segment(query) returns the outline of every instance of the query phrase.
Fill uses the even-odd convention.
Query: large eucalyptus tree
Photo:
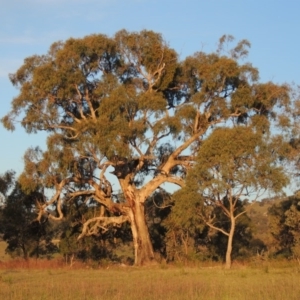
[[[144,205],[150,195],[167,183],[183,186],[186,173],[192,164],[203,139],[219,124],[223,125],[252,123],[263,131],[268,127],[270,115],[275,118],[274,110],[279,106],[283,109],[289,102],[288,88],[271,83],[263,84],[258,83],[258,71],[248,63],[240,65],[239,61],[247,55],[248,42],[244,40],[226,54],[222,48],[232,37],[222,37],[218,51],[210,54],[199,52],[179,62],[177,53],[169,47],[160,34],[151,31],[131,32],[121,30],[112,38],[100,34],[54,43],[47,54],[26,58],[23,65],[10,78],[12,83],[20,89],[19,94],[12,102],[11,112],[1,119],[7,129],[13,130],[17,116],[28,133],[48,131],[47,149],[44,153],[31,148],[25,155],[25,169],[19,180],[23,187],[32,190],[39,186],[44,186],[53,192],[46,203],[40,203],[39,218],[48,207],[56,207],[57,215],[50,214],[51,218],[61,219],[63,215],[62,204],[79,196],[88,206],[97,203],[100,207],[98,215],[83,221],[82,236],[96,233],[110,225],[130,223],[133,239],[136,265],[147,264],[154,260],[154,253],[145,219]],[[121,189],[121,197],[117,197],[117,189]]]

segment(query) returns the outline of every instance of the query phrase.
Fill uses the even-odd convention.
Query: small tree
[[[253,249],[251,244],[254,242],[253,237],[253,225],[252,221],[249,217],[248,212],[247,205],[250,205],[247,200],[243,201],[239,200],[236,204],[235,209],[235,215],[242,213],[236,220],[234,235],[232,242],[231,261],[237,258],[242,259],[248,258],[254,254]],[[226,256],[228,241],[228,236],[224,234],[220,231],[212,229],[208,226],[207,226],[210,230],[210,239],[209,248],[214,252],[217,259],[224,260]],[[216,225],[224,230],[224,231],[229,232],[232,224],[228,220],[228,216],[225,215],[223,209],[219,207],[214,208],[215,220],[217,220]],[[227,207],[229,206],[227,201],[224,201],[224,205]]]
[[[203,143],[198,153],[196,164],[187,179],[187,187],[180,191],[176,196],[180,202],[180,198],[188,189],[190,199],[186,199],[186,205],[190,206],[192,202],[195,212],[201,220],[202,220],[212,229],[224,234],[227,238],[227,246],[225,258],[225,268],[231,268],[231,261],[232,247],[238,218],[246,213],[245,207],[241,206],[243,199],[250,198],[253,202],[266,191],[279,192],[288,182],[287,178],[282,167],[277,165],[279,151],[274,151],[275,144],[271,140],[268,144],[268,136],[250,127],[235,127],[233,128],[220,128],[215,130]],[[221,219],[222,215],[226,218],[230,225],[225,227]],[[223,214],[217,213],[218,210]]]
[[[56,249],[51,242],[53,236],[53,232],[50,225],[45,218],[37,220],[37,210],[36,203],[42,203],[43,195],[37,192],[33,192],[28,195],[23,192],[19,184],[15,183],[13,190],[6,196],[4,204],[0,212],[0,227],[3,234],[3,240],[7,242],[8,245],[6,251],[13,256],[22,256],[25,260],[33,256],[37,258],[45,254],[49,255]]]

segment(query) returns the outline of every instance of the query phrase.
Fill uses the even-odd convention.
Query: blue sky
[[[252,46],[248,60],[260,70],[261,81],[267,81],[271,80],[277,83],[292,82],[299,84],[300,62],[299,56],[300,52],[299,30],[300,26],[300,1],[293,0],[181,0],[80,0],[1,0],[0,20],[0,83],[1,97],[0,118],[10,110],[10,102],[18,92],[11,84],[7,75],[16,71],[26,57],[36,54],[44,54],[53,42],[71,37],[81,37],[95,33],[103,33],[111,36],[119,30],[124,28],[130,31],[138,31],[144,29],[149,29],[162,33],[165,39],[183,58],[201,50],[208,52],[215,49],[219,38],[224,34],[232,34],[237,40],[246,38],[251,42]],[[31,146],[44,146],[45,136],[41,135],[27,135],[20,126],[12,134],[0,126],[0,136],[1,140],[0,153],[0,174],[9,169],[13,169],[20,173],[23,167],[23,155],[26,149]]]

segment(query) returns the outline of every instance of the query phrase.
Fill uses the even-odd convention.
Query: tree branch
[[[102,216],[93,218],[86,221],[83,225],[82,233],[78,236],[77,241],[85,236],[88,236],[96,233],[97,228],[108,229],[105,227],[113,223],[113,226],[117,226],[120,225],[125,222],[129,221],[129,218],[126,216],[120,215],[122,216],[114,217],[106,217]],[[89,225],[94,222],[96,223],[92,226],[92,228],[89,228]]]
[[[171,176],[166,176],[161,174],[155,177],[142,187],[139,191],[140,194],[149,196],[150,195],[162,184],[166,182],[173,183],[181,187],[183,187],[185,184],[184,180],[180,178],[178,178]],[[147,197],[141,197],[142,201],[140,202],[144,202],[145,201]]]
[[[85,88],[85,98],[88,104],[91,114],[93,120],[95,121],[96,119],[95,111],[93,107],[89,96],[89,92],[87,88]]]
[[[216,230],[222,233],[227,236],[229,236],[229,233],[218,227],[217,227],[210,223],[204,220],[204,221],[206,224],[207,225],[211,228]]]

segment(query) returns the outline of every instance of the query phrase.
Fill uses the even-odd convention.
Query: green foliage
[[[243,40],[229,51],[229,56],[224,56],[224,45],[233,41],[232,36],[225,36],[220,39],[220,45],[217,52],[210,54],[200,52],[187,58],[179,65],[176,52],[168,47],[160,34],[146,30],[130,33],[122,29],[112,38],[100,34],[54,43],[46,55],[29,57],[25,59],[23,66],[10,78],[13,84],[20,87],[20,95],[13,100],[13,110],[1,120],[8,129],[12,129],[13,120],[24,111],[22,123],[28,133],[46,129],[49,133],[48,150],[38,158],[43,161],[35,172],[29,164],[33,161],[28,157],[24,159],[28,162],[21,183],[30,190],[34,189],[37,178],[43,174],[47,186],[55,185],[57,175],[71,176],[73,172],[72,166],[79,156],[84,156],[95,161],[95,157],[105,157],[109,160],[116,156],[131,159],[138,154],[137,150],[149,147],[148,136],[153,135],[152,146],[160,146],[158,137],[164,135],[186,140],[199,132],[200,136],[215,124],[233,117],[237,123],[253,120],[253,125],[260,131],[268,131],[270,124],[268,117],[277,105],[283,106],[288,104],[289,99],[287,86],[278,86],[272,83],[262,84],[257,83],[258,71],[249,64],[239,64],[239,59],[247,55],[248,41]],[[172,107],[185,102],[193,105],[179,105],[174,116],[168,114],[166,104]],[[141,171],[146,172],[147,163]]]
[[[198,255],[199,257],[199,250],[203,260],[212,258],[216,253],[208,252],[207,243],[209,239],[208,234],[208,229],[202,219],[197,215],[196,211],[201,202],[200,197],[195,197],[196,193],[194,187],[190,186],[187,188],[182,188],[172,195],[173,205],[171,209],[171,212],[163,224],[167,228],[166,239],[166,256],[169,261],[178,261],[189,260]]]
[[[152,195],[147,200],[145,204],[146,208],[146,220],[149,230],[150,235],[154,250],[160,257],[165,259],[167,256],[167,251],[166,238],[167,228],[165,222],[170,215],[173,202],[171,195],[166,191],[162,189],[159,189]]]
[[[288,184],[288,179],[282,167],[276,164],[278,161],[277,153],[273,153],[272,140],[269,145],[267,136],[254,131],[251,127],[235,127],[233,128],[224,128],[216,129],[203,144],[198,153],[197,165],[194,172],[191,177],[198,182],[199,188],[210,197],[218,198],[216,197],[225,197],[230,189],[233,193],[238,198],[244,195],[248,198],[251,194],[251,189],[255,195],[262,190],[268,190],[276,192],[280,192],[283,187]]]
[[[286,257],[294,256],[295,258],[299,259],[300,255],[300,230],[299,226],[300,218],[300,212],[299,199],[298,195],[294,195],[280,202],[275,204],[269,209],[268,213],[270,228],[271,232],[276,243],[276,249],[277,255],[282,255]]]
[[[11,193],[6,198],[0,212],[0,230],[3,235],[3,239],[7,244],[6,252],[13,256],[20,256],[26,259],[30,257],[35,257],[52,256],[50,255],[57,250],[51,242],[54,233],[50,225],[45,218],[39,222],[36,220],[37,216],[35,207],[38,202],[43,202],[43,195],[37,192],[33,192],[27,195],[21,190],[20,185],[16,183]]]
[[[116,248],[120,248],[131,240],[131,235],[128,228],[125,225],[118,227],[111,226],[107,228],[99,228],[99,230],[92,235],[79,239],[78,238],[82,231],[82,227],[84,220],[88,220],[94,215],[99,215],[101,212],[101,208],[95,203],[90,202],[88,207],[82,202],[82,198],[79,197],[70,203],[66,203],[63,208],[65,217],[64,220],[60,221],[57,226],[57,238],[60,240],[59,245],[59,252],[64,256],[67,263],[72,263],[71,260],[75,258],[84,262],[99,261],[105,260],[116,261],[120,261],[121,257],[115,252]]]
[[[2,205],[4,201],[7,194],[13,186],[15,181],[15,172],[11,170],[6,172],[5,173],[0,175],[0,202]]]
[[[271,233],[271,229],[268,212],[271,206],[276,204],[282,200],[282,197],[274,197],[270,198],[266,198],[259,201],[253,202],[248,203],[247,214],[251,220],[253,229],[252,231],[253,239],[249,246],[254,256],[255,255],[261,255],[263,258],[268,257],[272,257],[277,250],[275,249],[276,243],[273,238]]]
[[[228,238],[222,233],[209,227],[203,218],[201,206],[203,202],[200,195],[191,189],[191,185],[189,188],[184,188],[173,195],[174,205],[170,214],[164,223],[168,230],[166,237],[167,249],[167,253],[169,260],[199,260],[203,261],[212,260],[223,261],[226,253],[227,242]],[[247,214],[243,214],[237,221],[234,236],[232,258],[234,259],[241,258],[245,259],[257,253],[254,245],[252,247],[253,239],[252,233],[253,229],[253,225]],[[214,224],[219,228],[227,232],[230,232],[230,224],[228,218],[220,207],[216,207],[209,211],[215,216],[216,221]],[[243,212],[247,203],[238,200],[235,210],[236,214]],[[224,205],[229,209],[229,202],[225,198]]]
[[[72,228],[66,228],[61,237],[59,247],[59,251],[64,257],[67,263],[72,263],[71,260],[75,258],[84,262],[95,261],[99,261],[105,259],[116,260],[116,258],[112,252],[109,248],[99,237],[95,236],[90,236],[85,238],[78,241],[77,238],[80,232],[71,227]]]

